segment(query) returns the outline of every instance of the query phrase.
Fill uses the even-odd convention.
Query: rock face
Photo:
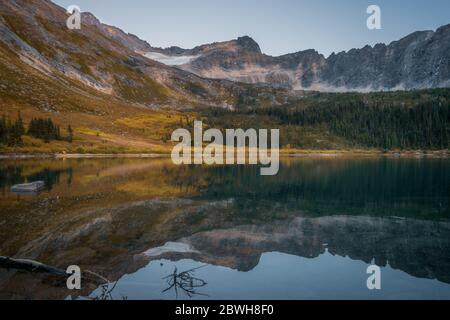
[[[439,28],[436,32],[428,31],[416,32],[387,46],[380,44],[372,48],[367,46],[359,50],[352,50],[347,53],[332,54],[327,60],[327,66],[323,72],[323,78],[331,85],[337,87],[387,89],[403,88],[407,89],[445,87],[450,86],[450,25]]]
[[[169,56],[176,56],[197,55],[198,57],[181,66],[181,68],[204,77],[225,79],[250,83],[263,83],[286,88],[325,91],[372,91],[406,89],[418,89],[442,87],[450,87],[450,25],[446,25],[434,31],[423,31],[413,33],[388,45],[378,44],[373,47],[367,46],[361,49],[353,49],[347,52],[335,53],[326,58],[314,50],[308,50],[276,57],[269,56],[262,53],[258,45],[254,40],[247,36],[230,41],[205,45],[188,50],[175,47],[165,49],[149,48],[149,52],[156,52]]]
[[[82,20],[81,18],[83,24],[92,26],[101,30],[105,34],[112,39],[120,43],[124,46],[134,51],[146,50],[151,47],[147,42],[137,37],[136,35],[124,32],[124,31],[114,26],[107,25],[100,22],[92,13],[88,12],[83,12],[82,15]]]

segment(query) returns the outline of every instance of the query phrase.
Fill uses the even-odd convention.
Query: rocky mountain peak
[[[258,43],[253,39],[249,36],[245,35],[247,36],[239,37],[236,41],[237,45],[244,51],[253,53],[257,53],[261,54],[262,52]]]
[[[146,41],[142,40],[134,34],[127,33],[117,27],[104,24],[96,17],[92,13],[88,12],[83,12],[81,18],[82,16],[82,23],[88,25],[93,26],[101,30],[113,39],[117,41],[126,47],[134,51],[140,51],[144,52],[149,50],[151,47]]]
[[[236,40],[208,45],[207,50],[199,51],[200,56],[182,67],[203,77],[217,78],[250,83],[261,83],[298,90],[341,91],[371,91],[446,87],[450,86],[450,24],[439,28],[435,31],[417,31],[389,44],[377,44],[373,46],[367,45],[359,49],[354,48],[349,50],[331,54],[328,58],[314,50],[306,50],[274,57],[263,54],[258,44],[249,36],[240,37]]]
[[[89,25],[97,26],[101,25],[101,23],[92,13],[88,12],[82,12],[81,15],[82,23]]]

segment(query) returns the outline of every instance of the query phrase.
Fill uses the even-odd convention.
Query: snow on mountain
[[[148,52],[143,55],[148,58],[164,64],[166,65],[173,66],[178,66],[187,64],[196,59],[200,57],[200,55],[189,55],[173,56],[165,55],[160,53],[152,52]]]

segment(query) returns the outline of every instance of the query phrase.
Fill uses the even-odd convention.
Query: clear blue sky
[[[154,46],[165,47],[175,45],[185,48],[190,48],[202,44],[233,39],[243,35],[249,35],[257,41],[265,53],[272,55],[279,55],[312,48],[327,56],[333,51],[337,52],[362,47],[367,44],[373,45],[380,42],[389,43],[417,30],[433,30],[442,25],[450,23],[450,0],[271,0],[94,0],[52,0],[65,8],[72,4],[80,6],[82,11],[89,11],[96,15],[102,22],[120,27],[127,32],[134,33]],[[367,15],[366,10],[369,4],[378,4],[382,11],[382,30],[369,31],[366,26]]]

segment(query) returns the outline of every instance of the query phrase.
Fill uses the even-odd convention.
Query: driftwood
[[[25,259],[15,259],[7,257],[0,256],[0,268],[11,269],[24,270],[30,272],[44,273],[61,276],[67,277],[66,271],[52,266],[46,265],[36,261]]]
[[[70,275],[64,270],[32,260],[24,259],[16,259],[0,256],[0,268],[22,270],[32,273],[40,273],[57,276],[66,279]],[[101,285],[101,293],[97,296],[92,298],[88,297],[86,299],[95,300],[114,300],[112,294],[115,289],[118,282],[112,283],[112,287],[110,286],[111,282],[105,277],[92,271],[85,270],[82,275],[82,279],[85,281]],[[126,297],[122,297],[122,299],[126,299]]]
[[[58,276],[66,278],[70,275],[64,270],[56,267],[55,267],[41,263],[37,261],[26,259],[15,259],[7,257],[0,256],[0,268],[9,269],[22,270],[27,271],[33,273],[41,273]],[[99,283],[102,284],[109,283],[110,281],[97,273],[87,270],[82,274],[82,279],[89,282]]]

